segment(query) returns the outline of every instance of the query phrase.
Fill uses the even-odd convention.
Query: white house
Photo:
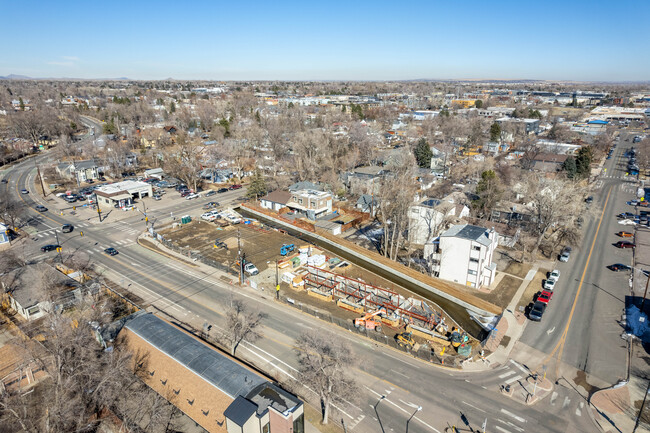
[[[287,203],[287,207],[303,215],[312,220],[315,220],[319,217],[326,214],[332,213],[333,198],[331,193],[327,192],[312,190],[298,190],[296,191],[292,191],[290,200]]]
[[[279,190],[275,190],[260,198],[260,207],[268,209],[275,211],[279,211],[281,208],[286,207],[292,195],[291,192]]]
[[[489,230],[481,227],[466,224],[464,225],[455,225],[424,246],[424,255],[428,262],[431,263],[434,274],[440,278],[473,287],[478,289],[484,286],[489,286],[494,280],[496,273],[496,265],[493,261],[493,255],[498,243],[498,234],[493,229]]]
[[[428,198],[425,200],[410,207],[408,213],[409,222],[408,237],[410,243],[422,245],[443,230],[453,217],[461,218],[469,216],[469,209],[466,205],[458,204],[454,199],[453,195],[450,195],[441,200]]]
[[[2,246],[9,243],[8,226],[4,225],[5,224],[0,224],[0,246]]]

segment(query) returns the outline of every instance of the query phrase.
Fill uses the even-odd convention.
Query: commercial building
[[[139,181],[127,181],[129,180],[102,186],[95,191],[97,200],[99,206],[120,207],[128,206],[132,204],[135,197],[140,199],[146,196],[152,197],[153,192],[152,185],[148,183]]]
[[[431,265],[434,272],[439,278],[477,288],[491,285],[496,275],[496,264],[492,262],[494,252],[498,244],[498,234],[492,229],[487,229],[480,227],[466,224],[464,225],[455,225],[443,233],[437,238],[426,244],[424,248],[424,256]]]
[[[141,359],[144,381],[154,390],[164,397],[209,432],[246,433],[304,433],[303,403],[295,396],[234,359],[214,349],[191,335],[150,313],[139,312],[129,318],[119,334],[119,338]]]

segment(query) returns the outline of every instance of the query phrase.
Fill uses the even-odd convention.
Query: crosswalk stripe
[[[510,384],[516,381],[521,379],[523,377],[520,375],[518,375],[509,379],[504,383],[509,384]]]
[[[528,370],[520,364],[515,361],[511,359],[510,362],[514,365],[525,374],[528,374]]]
[[[502,379],[511,375],[515,373],[514,369],[509,371],[499,376],[497,376],[501,379]]]
[[[36,235],[40,238],[43,238],[45,236],[43,234],[39,233]]]

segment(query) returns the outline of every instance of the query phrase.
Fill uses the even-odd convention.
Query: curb
[[[141,243],[141,237],[138,237],[137,240],[138,245],[151,251],[169,258],[194,267],[198,267],[199,266],[194,263],[192,263],[178,257],[170,255],[170,254],[163,251],[158,247],[155,249]]]

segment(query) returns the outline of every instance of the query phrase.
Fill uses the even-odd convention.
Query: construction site
[[[408,351],[429,350],[436,354],[458,355],[464,357],[470,356],[472,349],[479,346],[479,342],[462,331],[456,322],[437,305],[363,268],[350,263],[332,253],[308,243],[281,230],[272,228],[250,219],[244,219],[242,224],[223,226],[201,221],[169,227],[159,232],[166,241],[172,241],[180,250],[199,254],[220,263],[236,272],[240,252],[246,263],[253,263],[260,272],[256,275],[243,275],[244,281],[253,287],[271,292],[279,283],[283,297],[291,304],[307,305],[328,313],[339,323],[348,325],[360,332],[389,339],[398,346]],[[454,351],[445,352],[452,346]]]

